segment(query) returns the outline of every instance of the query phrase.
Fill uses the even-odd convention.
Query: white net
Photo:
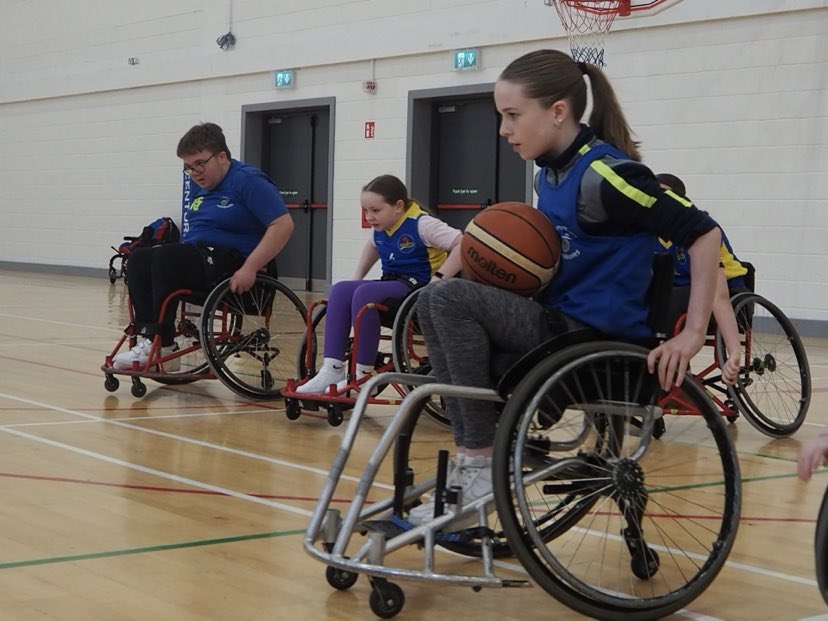
[[[622,0],[545,0],[545,4],[554,6],[568,35],[572,56],[576,61],[594,64],[600,67],[604,67],[604,37],[610,29],[615,17],[624,9],[629,12],[629,3]]]

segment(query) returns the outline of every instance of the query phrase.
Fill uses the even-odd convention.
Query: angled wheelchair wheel
[[[430,374],[431,370],[426,345],[416,317],[416,304],[419,290],[415,290],[403,300],[395,316],[392,331],[392,356],[396,372],[426,375]],[[450,427],[451,423],[447,415],[441,399],[437,397],[425,405],[424,413],[438,423]],[[406,393],[413,389],[413,386],[401,386]]]
[[[811,376],[805,349],[793,324],[779,308],[761,296],[753,293],[741,293],[733,298],[734,311],[743,345],[743,361],[736,385],[727,387],[729,395],[739,410],[756,429],[771,437],[787,437],[797,431],[805,420],[811,397]],[[718,359],[725,359],[726,351],[721,335],[717,333],[716,343]]]
[[[653,424],[659,415],[657,381],[647,370],[645,349],[612,341],[578,344],[550,356],[526,375],[508,399],[497,430],[492,468],[497,511],[512,550],[535,581],[558,600],[585,615],[606,620],[651,619],[667,615],[687,605],[707,588],[724,564],[736,537],[741,495],[738,460],[720,414],[699,385],[687,377],[682,390],[702,415],[670,417],[660,441],[630,423],[635,418]]]
[[[821,594],[825,602],[828,603],[828,488],[826,488],[818,514],[815,535],[815,561],[817,582]]]
[[[205,357],[211,370],[229,389],[243,397],[251,399],[277,399],[287,379],[296,377],[296,353],[305,338],[305,306],[288,287],[271,277],[260,274],[251,290],[242,294],[230,292],[229,278],[216,286],[205,301],[199,324],[200,337]]]

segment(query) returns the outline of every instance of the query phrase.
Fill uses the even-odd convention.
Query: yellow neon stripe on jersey
[[[665,193],[667,194],[680,203],[686,207],[691,207],[693,203],[689,200],[677,194],[671,190],[665,188]]]
[[[596,160],[589,165],[603,178],[607,181],[621,193],[640,205],[646,208],[650,208],[657,201],[656,197],[651,196],[632,186],[603,162]]]

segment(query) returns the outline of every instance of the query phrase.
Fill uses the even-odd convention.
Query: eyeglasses
[[[199,174],[203,173],[208,162],[216,155],[222,151],[215,151],[210,157],[205,160],[201,161],[197,161],[190,165],[183,165],[183,173],[191,177],[194,174]]]

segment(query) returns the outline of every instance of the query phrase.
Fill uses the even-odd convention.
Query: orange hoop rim
[[[668,1],[666,0],[651,0],[633,5],[633,0],[618,0],[615,6],[607,7],[598,6],[606,3],[599,0],[545,0],[545,4],[551,5],[555,2],[568,5],[580,11],[597,15],[606,15],[611,14],[623,17],[629,16],[632,12],[645,11],[649,11]]]

